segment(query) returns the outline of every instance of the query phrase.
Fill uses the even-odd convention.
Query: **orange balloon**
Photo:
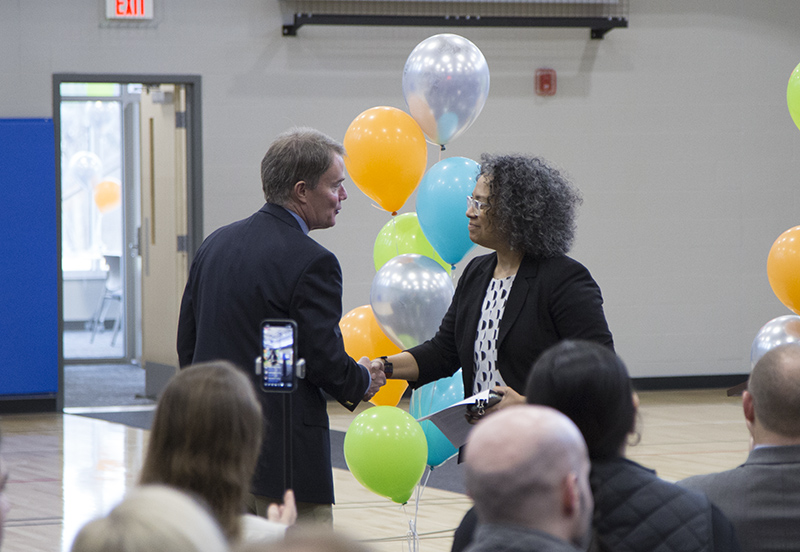
[[[121,204],[121,186],[118,182],[111,180],[106,180],[98,183],[94,187],[94,201],[101,213],[105,213],[117,207]]]
[[[427,146],[423,132],[416,121],[404,111],[391,107],[380,106],[366,110],[353,120],[346,132],[343,144],[347,152],[345,159],[346,167],[354,183],[368,196],[389,212],[395,212],[400,209],[416,188],[424,175],[427,164]]]
[[[767,268],[768,278],[773,291],[779,300],[787,307],[796,313],[800,315],[800,226],[796,226],[782,233],[771,247],[767,262]]]
[[[366,356],[372,359],[382,356],[387,356],[401,352],[400,348],[391,341],[383,332],[378,324],[370,305],[365,305],[354,309],[343,317],[339,324],[347,354],[356,359]],[[408,385],[406,381],[391,379],[370,401],[379,406],[397,406]]]

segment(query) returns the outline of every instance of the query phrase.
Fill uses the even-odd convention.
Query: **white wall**
[[[772,294],[766,275],[766,258],[772,242],[785,230],[800,223],[800,133],[788,115],[784,93],[790,72],[800,61],[800,6],[795,0],[748,2],[741,0],[631,1],[630,28],[611,31],[604,40],[591,41],[588,29],[302,27],[296,37],[281,37],[282,20],[278,0],[160,0],[156,25],[146,28],[109,28],[102,23],[102,0],[1,0],[0,9],[0,117],[52,117],[51,75],[56,72],[201,74],[203,81],[204,231],[248,215],[260,206],[259,161],[273,136],[292,125],[311,125],[342,140],[349,123],[363,110],[382,104],[405,109],[400,80],[405,60],[416,44],[437,32],[456,32],[472,40],[488,58],[492,86],[484,111],[469,131],[448,147],[445,155],[478,158],[481,152],[529,152],[543,155],[569,172],[585,195],[574,256],[589,267],[604,291],[607,315],[619,351],[636,377],[747,373],[750,345],[761,324],[789,312]],[[340,256],[345,278],[344,311],[369,302],[373,240],[390,215],[370,207],[370,202],[353,184],[336,228],[311,234]],[[534,71],[547,66],[558,71],[557,96],[543,99],[533,93]],[[429,166],[439,158],[430,147]],[[414,210],[412,199],[402,211]]]

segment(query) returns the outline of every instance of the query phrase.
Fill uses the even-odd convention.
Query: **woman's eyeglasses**
[[[471,196],[467,196],[467,209],[473,208],[476,214],[480,215],[482,209],[487,209],[491,207],[490,204],[482,202],[478,200]]]

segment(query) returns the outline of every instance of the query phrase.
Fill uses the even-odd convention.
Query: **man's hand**
[[[359,360],[359,364],[363,365],[369,370],[371,378],[371,383],[363,398],[364,402],[370,400],[379,390],[382,386],[386,384],[386,379],[382,363],[379,361],[371,361],[368,357],[364,356]]]

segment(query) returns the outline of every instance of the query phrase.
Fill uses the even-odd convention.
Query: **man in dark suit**
[[[766,353],[755,365],[748,380],[748,389],[743,392],[742,403],[746,423],[751,435],[751,451],[745,463],[731,470],[713,474],[693,476],[678,482],[681,486],[705,492],[733,523],[743,552],[750,552],[800,549],[800,344],[792,343],[778,346]]]
[[[372,365],[365,356],[357,363],[346,354],[338,324],[341,318],[342,273],[336,256],[308,236],[307,231],[332,227],[347,195],[343,184],[345,174],[343,146],[322,133],[311,129],[295,129],[277,137],[262,160],[261,175],[266,204],[254,215],[214,231],[200,246],[193,262],[182,301],[177,342],[180,366],[218,359],[230,360],[246,371],[257,382],[252,364],[261,351],[260,323],[266,318],[291,319],[298,323],[298,357],[306,360],[306,374],[291,397],[292,480],[300,517],[332,522],[333,491],[328,415],[323,390],[352,411],[360,400],[368,400],[386,380],[378,362]],[[252,486],[252,510],[263,516],[270,502],[279,502],[284,492],[283,394],[260,393],[266,429],[262,449]]]
[[[590,465],[586,445],[581,433],[572,421],[561,413],[549,407],[523,405],[506,408],[479,422],[470,434],[465,453],[465,482],[468,494],[473,498],[480,524],[466,552],[580,552],[588,544],[593,506],[593,500],[589,482]]]

